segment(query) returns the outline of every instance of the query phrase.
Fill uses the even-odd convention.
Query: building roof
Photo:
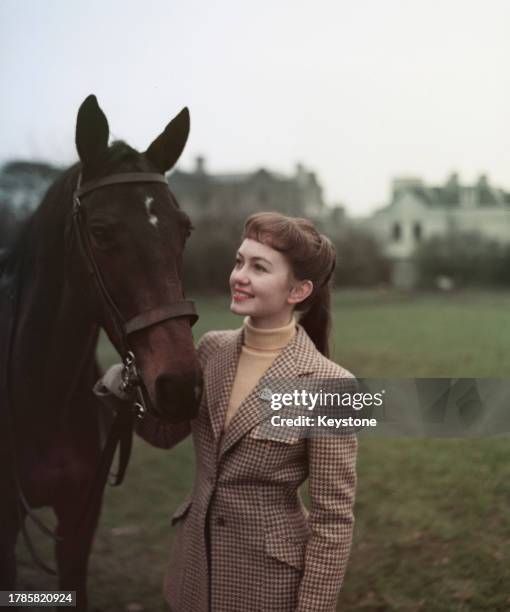
[[[474,185],[460,185],[457,174],[452,174],[443,186],[427,186],[419,179],[396,178],[393,182],[393,190],[391,203],[381,210],[385,210],[393,205],[406,195],[410,194],[428,207],[448,209],[494,207],[501,208],[510,205],[510,193],[490,185],[486,176],[482,175]]]

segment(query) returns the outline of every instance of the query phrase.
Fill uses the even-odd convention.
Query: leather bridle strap
[[[131,390],[137,397],[132,406],[141,419],[145,413],[145,405],[144,394],[140,388],[134,355],[129,346],[128,335],[173,318],[188,317],[192,326],[198,318],[194,304],[191,300],[178,300],[172,303],[160,306],[139,314],[126,321],[117,307],[105,284],[100,270],[95,259],[85,219],[86,211],[80,199],[93,191],[113,185],[135,183],[163,183],[168,190],[168,183],[164,175],[156,173],[142,172],[116,174],[82,183],[80,173],[73,197],[73,224],[77,234],[79,247],[84,261],[116,330],[122,346],[121,355],[124,365],[125,391]],[[127,439],[125,427],[124,434],[117,440],[120,446],[119,466],[114,484],[120,484],[129,459],[130,440]],[[115,435],[109,437],[109,445],[115,446]],[[104,450],[107,454],[112,449],[108,448]]]
[[[132,389],[137,395],[139,401],[133,401],[132,408],[136,411],[136,416],[142,417],[145,412],[145,402],[139,383],[134,355],[129,346],[128,335],[173,318],[186,317],[190,319],[190,325],[194,324],[198,318],[194,304],[191,300],[179,300],[141,313],[126,321],[116,305],[105,284],[100,270],[95,259],[85,220],[86,212],[80,199],[94,191],[113,185],[135,183],[163,183],[168,189],[168,183],[163,174],[139,172],[117,174],[94,180],[87,181],[82,184],[80,174],[74,195],[73,222],[83,259],[117,331],[122,345],[122,357],[124,365],[123,377],[127,390]],[[117,445],[119,449],[118,469],[112,485],[119,485],[122,481],[129,461],[132,443],[134,412],[118,410],[109,434],[83,514],[77,524],[82,527],[88,526],[93,518],[90,509],[95,507],[100,501]]]

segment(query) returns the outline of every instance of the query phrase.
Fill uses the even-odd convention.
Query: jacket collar
[[[297,333],[291,341],[280,353],[255,387],[243,401],[231,421],[226,431],[223,434],[223,426],[244,338],[243,328],[238,329],[207,363],[205,378],[205,389],[210,420],[218,452],[218,458],[251,429],[267,417],[267,412],[261,408],[261,392],[266,387],[265,380],[283,378],[288,379],[314,373],[317,369],[320,355],[302,326],[298,325]]]

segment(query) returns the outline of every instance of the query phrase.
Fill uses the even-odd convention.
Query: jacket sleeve
[[[335,612],[339,593],[343,580],[350,552],[354,523],[353,510],[357,477],[356,478],[357,436],[353,433],[343,435],[313,437],[307,438],[307,446],[309,469],[309,487],[311,506],[308,519],[311,533],[306,546],[304,570],[299,590],[297,612]]]
[[[136,433],[143,439],[151,445],[163,449],[171,449],[191,433],[191,426],[189,421],[176,424],[169,424],[150,414],[146,414],[142,420],[136,423],[135,428]]]
[[[164,449],[171,449],[188,436],[191,432],[191,421],[175,424],[170,424],[150,414],[146,414],[143,420],[137,422],[135,426],[135,431],[140,437],[153,446]],[[197,346],[197,350],[201,367],[204,369],[207,358],[211,352],[210,342],[207,341],[211,334],[204,334]]]

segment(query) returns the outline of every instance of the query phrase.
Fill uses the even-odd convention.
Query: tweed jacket
[[[175,529],[164,587],[164,596],[173,612],[334,612],[350,551],[354,521],[353,508],[355,493],[357,440],[355,434],[310,438],[296,436],[278,440],[271,439],[260,426],[264,416],[258,408],[265,378],[291,378],[305,376],[320,378],[345,378],[347,383],[356,383],[351,374],[319,353],[303,328],[299,324],[296,335],[275,360],[255,388],[241,404],[226,431],[222,434],[225,416],[243,340],[243,330],[208,332],[197,346],[204,375],[204,391],[198,416],[190,422],[170,426],[150,417],[138,424],[138,434],[156,447],[171,448],[192,432],[196,457],[196,478],[192,491],[174,513],[171,522]],[[298,488],[308,477],[311,507],[309,514],[299,496]]]

